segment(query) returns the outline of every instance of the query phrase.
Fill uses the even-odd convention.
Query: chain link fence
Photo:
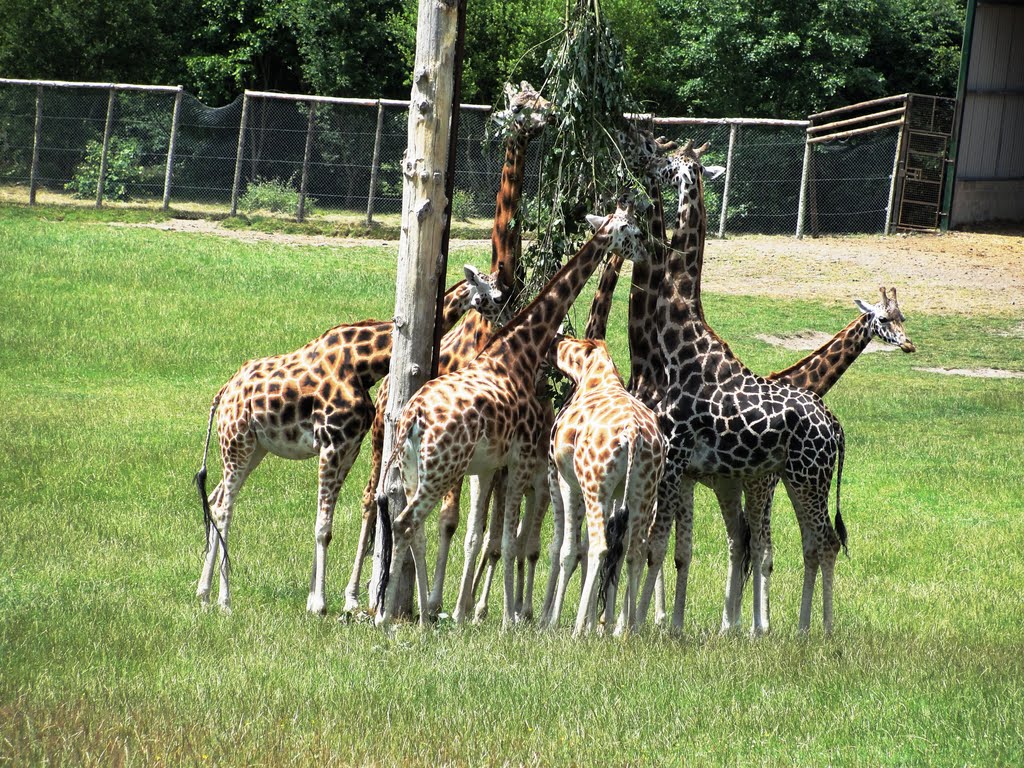
[[[401,212],[402,188],[401,161],[406,146],[407,102],[347,99],[248,92],[225,107],[210,108],[180,88],[166,87],[0,80],[0,201],[72,204],[77,200],[95,204],[117,200],[170,207],[177,211],[205,215],[269,211],[298,218],[344,216],[366,220]],[[704,162],[727,166],[727,174],[706,185],[709,232],[721,236],[744,233],[793,234],[799,230],[798,211],[804,197],[807,234],[885,231],[899,129],[823,144],[807,145],[807,122],[737,119],[654,118],[655,130],[670,137],[711,143]],[[466,104],[460,115],[453,218],[489,220],[505,154],[501,143],[488,136],[489,107]],[[524,193],[527,198],[536,192],[543,142],[530,143]],[[672,194],[666,197],[667,215],[677,207]],[[801,184],[807,161],[807,183]]]

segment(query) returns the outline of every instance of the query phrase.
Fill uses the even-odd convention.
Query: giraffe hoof
[[[308,613],[315,615],[326,615],[326,604],[324,598],[317,598],[312,595],[310,595],[307,600],[307,604],[306,609]]]
[[[228,616],[232,615],[232,610],[229,603],[222,603],[218,605],[219,610],[223,615]]]
[[[474,616],[474,623],[479,624],[486,620],[489,610],[487,605],[477,607]]]
[[[352,595],[346,595],[346,598],[342,613],[347,614],[355,614],[359,612],[360,608],[359,602],[357,597]]]

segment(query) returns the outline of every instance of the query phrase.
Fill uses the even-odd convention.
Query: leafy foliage
[[[467,222],[472,218],[480,216],[482,212],[481,207],[474,193],[470,190],[456,189],[453,194],[452,207],[451,205],[453,218],[459,221]]]
[[[524,224],[537,233],[523,260],[529,274],[523,296],[533,296],[577,247],[587,225],[584,218],[587,213],[602,213],[621,192],[627,179],[613,134],[622,125],[622,114],[636,111],[637,103],[627,89],[622,49],[602,19],[599,0],[578,0],[568,16],[559,46],[551,49],[545,65],[547,74],[542,91],[554,106],[556,125],[549,129],[536,204],[528,212]]]
[[[294,180],[287,182],[277,178],[258,178],[248,184],[245,192],[239,199],[239,207],[249,213],[260,211],[295,214],[298,208],[298,193],[293,184]],[[313,214],[317,201],[307,195],[305,199],[305,214],[308,216]]]
[[[137,141],[111,136],[108,148],[106,173],[104,179],[104,199],[125,200],[129,198],[133,186],[142,182],[144,169],[139,162],[140,149]],[[74,193],[76,197],[88,199],[96,196],[102,160],[102,142],[93,140],[86,145],[85,159],[77,166],[71,181],[65,185],[65,189]]]

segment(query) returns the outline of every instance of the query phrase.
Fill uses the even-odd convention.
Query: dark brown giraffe
[[[196,477],[207,527],[207,551],[196,594],[205,605],[208,600],[219,552],[223,550],[218,604],[224,609],[230,609],[227,540],[234,503],[247,478],[268,452],[289,459],[306,459],[319,455],[319,483],[314,557],[307,608],[312,613],[324,613],[326,553],[332,534],[333,513],[339,492],[375,415],[369,389],[388,372],[391,355],[392,322],[370,320],[359,323],[336,326],[294,352],[249,361],[222,387],[212,402],[202,467]],[[465,266],[466,279],[446,292],[442,323],[447,330],[470,308],[497,316],[507,299],[493,275],[481,275],[473,266]],[[205,492],[206,462],[215,415],[224,475],[208,498]]]
[[[916,351],[916,347],[907,336],[903,325],[905,318],[899,307],[895,287],[888,296],[884,287],[880,290],[883,299],[875,305],[857,299],[856,304],[863,313],[822,346],[787,368],[767,375],[768,380],[802,388],[823,397],[857,359],[874,337],[909,353]],[[780,478],[777,474],[767,474],[744,482],[743,487],[746,520],[755,519],[761,533],[759,539],[750,541],[753,580],[759,585],[759,604],[755,607],[752,631],[757,635],[769,629],[769,583],[773,565],[770,517],[774,493]],[[738,622],[742,597],[742,588],[734,592],[737,603],[730,608]]]
[[[828,516],[828,497],[837,457],[841,477],[844,443],[841,426],[817,396],[802,389],[764,379],[750,372],[706,323],[701,300],[701,278],[706,228],[701,157],[708,145],[695,149],[689,141],[680,151],[678,220],[660,284],[648,286],[659,291],[650,317],[644,317],[649,361],[664,373],[664,385],[640,397],[658,413],[668,444],[668,459],[658,498],[658,510],[651,537],[650,571],[638,609],[643,617],[665,554],[673,519],[676,527],[675,561],[677,573],[673,629],[682,629],[688,572],[692,554],[693,488],[702,477],[712,483],[726,521],[730,558],[722,625],[733,627],[734,590],[741,589],[746,545],[736,523],[743,520],[742,483],[768,473],[780,473],[797,513],[803,540],[805,570],[799,629],[809,630],[811,602],[818,569],[822,571],[823,625],[830,632],[832,623],[832,583],[836,554],[847,538],[837,504],[835,527]],[[751,524],[750,538],[761,535]]]
[[[388,537],[384,549],[392,557],[381,586],[382,605],[378,609],[377,623],[386,623],[394,613],[396,590],[387,591],[387,583],[399,572],[411,544],[416,568],[422,622],[428,616],[423,521],[445,491],[466,474],[478,474],[487,485],[497,469],[508,468],[502,551],[504,578],[504,628],[514,621],[513,563],[521,497],[537,471],[538,443],[544,439],[538,428],[542,421],[535,392],[537,372],[565,314],[606,251],[622,250],[632,261],[646,258],[630,206],[607,217],[587,217],[598,232],[552,279],[540,294],[491,340],[482,353],[466,367],[428,382],[412,397],[399,422],[395,450],[384,469],[398,458],[408,502],[391,524],[386,495],[377,496],[383,530]],[[463,577],[454,616],[457,622],[464,620],[472,598],[473,573],[479,552],[485,507],[475,506],[469,524]]]
[[[505,153],[491,237],[492,248],[491,273],[497,274],[501,285],[509,287],[508,305],[512,307],[521,288],[519,212],[528,142],[539,135],[552,118],[552,106],[527,82],[522,80],[518,90],[510,84],[505,85],[507,108],[496,117],[506,127]],[[372,549],[376,518],[376,494],[379,481],[384,438],[384,419],[389,391],[389,379],[384,379],[378,392],[375,417],[371,432],[371,470],[363,495],[363,519],[352,572],[346,591],[345,612],[358,611],[362,565],[366,556]],[[442,341],[438,369],[440,375],[456,370],[476,357],[496,330],[495,319],[470,311],[461,324],[447,333]],[[439,516],[439,540],[433,587],[429,600],[431,614],[435,615],[440,611],[443,598],[443,586],[451,540],[459,523],[462,485],[461,480],[445,495]],[[471,495],[489,492],[474,486],[475,478],[471,478]]]

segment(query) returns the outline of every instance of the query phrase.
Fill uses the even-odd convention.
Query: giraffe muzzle
[[[911,353],[916,352],[916,347],[909,339],[899,346],[901,350],[906,353]]]

